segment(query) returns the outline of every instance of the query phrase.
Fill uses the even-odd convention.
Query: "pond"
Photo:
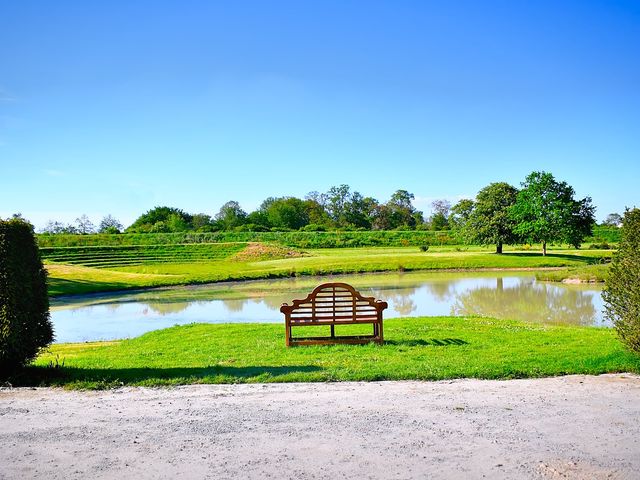
[[[52,300],[51,315],[57,342],[76,342],[117,339],[134,337],[146,332],[175,325],[195,322],[212,323],[283,323],[283,316],[279,311],[280,305],[295,298],[302,298],[318,284],[331,281],[349,282],[366,295],[387,301],[390,307],[384,312],[385,318],[413,316],[479,315],[541,323],[610,326],[602,316],[603,306],[600,287],[596,285],[567,285],[536,281],[533,272],[397,272],[393,273],[319,277],[304,277],[274,280],[224,283],[166,288],[142,291],[60,298]]]

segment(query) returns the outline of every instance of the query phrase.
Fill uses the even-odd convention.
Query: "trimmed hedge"
[[[284,246],[299,248],[326,248],[388,246],[394,247],[430,245],[457,245],[461,243],[451,231],[365,231],[323,232],[294,231],[290,232],[225,232],[195,233],[191,232],[175,233],[73,235],[38,235],[39,247],[109,246],[123,245],[158,245],[204,243],[254,242],[277,243]]]
[[[46,271],[43,266],[35,239],[32,225],[20,219],[0,220],[0,376],[6,376],[19,367],[34,359],[39,352],[53,341],[53,331],[49,316],[49,304],[46,281]]]
[[[636,208],[625,212],[622,229],[622,236],[618,252],[614,254],[603,294],[603,298],[605,302],[606,315],[611,319],[623,343],[632,350],[640,353],[640,209]]]

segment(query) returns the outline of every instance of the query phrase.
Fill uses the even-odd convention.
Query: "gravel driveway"
[[[0,479],[149,478],[275,478],[279,479],[348,478],[404,479],[409,478],[449,479],[454,478],[590,478],[640,479],[640,376],[624,374],[595,376],[572,376],[531,380],[496,381],[462,380],[446,382],[398,382],[188,386],[168,389],[128,388],[99,392],[67,392],[56,388],[0,390]]]

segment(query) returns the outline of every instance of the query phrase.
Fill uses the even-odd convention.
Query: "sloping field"
[[[191,263],[206,262],[226,259],[234,255],[247,247],[247,243],[231,243],[182,244],[166,245],[136,245],[61,247],[45,247],[40,249],[43,260],[53,263],[60,263],[97,268],[111,268],[164,263]]]

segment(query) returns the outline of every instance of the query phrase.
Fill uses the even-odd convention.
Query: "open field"
[[[138,260],[134,266],[124,252],[119,260],[114,252],[108,259],[101,260],[101,250],[96,250],[95,258],[87,258],[86,248],[82,248],[82,262],[91,266],[77,264],[79,258],[71,254],[67,257],[56,256],[45,260],[49,275],[49,293],[54,296],[136,288],[237,280],[287,277],[301,275],[314,275],[392,271],[460,269],[530,269],[576,267],[600,263],[603,259],[611,256],[611,250],[583,250],[553,249],[545,258],[538,252],[507,249],[503,255],[495,255],[492,248],[474,247],[432,247],[425,253],[414,247],[336,248],[290,250],[291,256],[281,252],[281,247],[275,247],[276,255],[267,254],[254,258],[243,256],[243,252],[257,244],[232,244],[214,251],[218,257],[204,258],[189,257],[182,248],[167,262],[155,258]],[[174,246],[162,250],[165,259],[169,252]],[[209,248],[205,244],[189,246],[197,248]],[[108,268],[98,263],[102,261],[108,263]],[[118,249],[110,246],[111,251]]]
[[[52,345],[22,377],[13,379],[13,385],[58,385],[76,388],[105,388],[127,385],[149,386],[200,383],[289,382],[401,380],[433,380],[457,378],[503,378],[538,377],[569,374],[595,374],[617,372],[640,372],[640,357],[625,351],[613,331],[609,329],[567,326],[548,326],[478,317],[420,317],[385,320],[385,344],[357,346],[344,345],[285,348],[283,326],[275,324],[194,324],[154,331],[132,339],[119,341]],[[323,327],[311,327],[293,332],[298,335],[318,335]],[[351,331],[337,329],[339,334],[369,331],[369,326],[347,326]]]

